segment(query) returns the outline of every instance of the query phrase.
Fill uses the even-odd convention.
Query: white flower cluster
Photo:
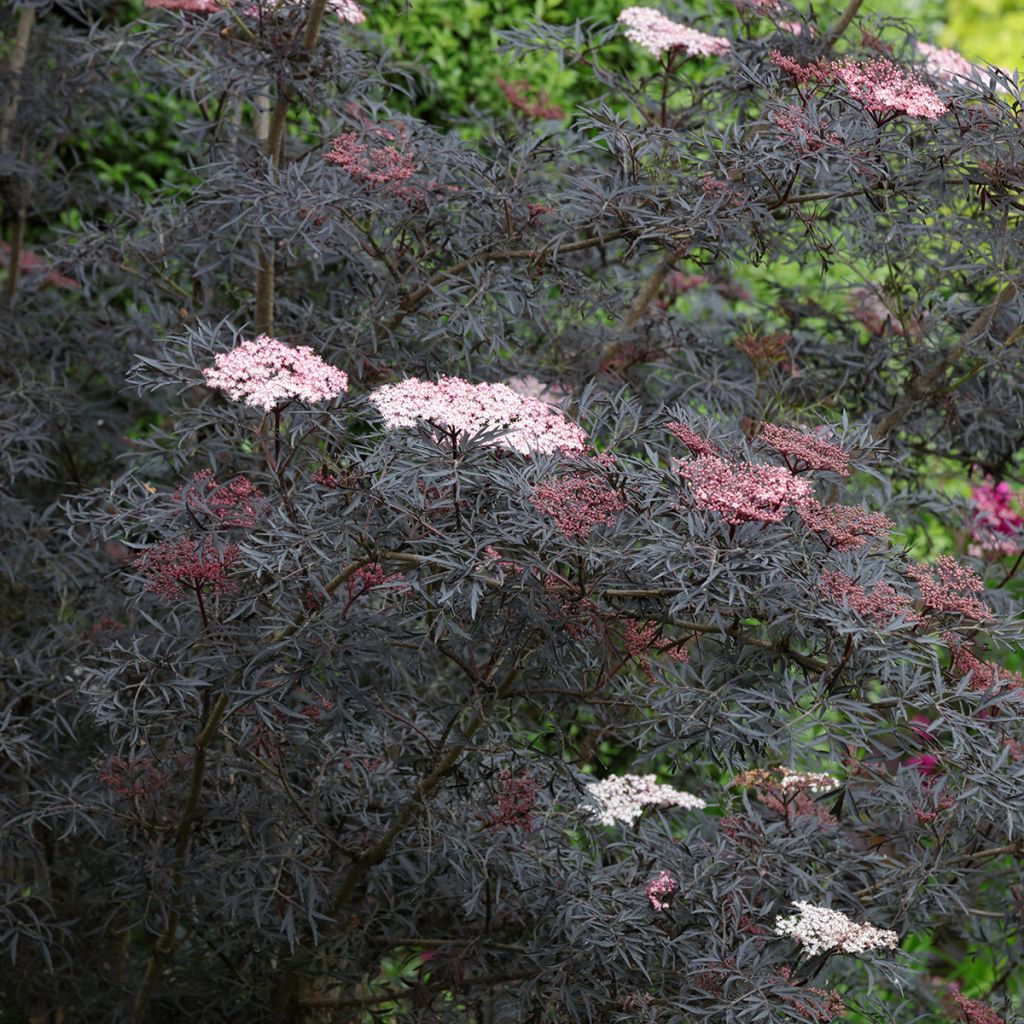
[[[824,793],[837,788],[840,784],[839,780],[832,776],[825,773],[807,773],[797,772],[783,766],[777,769],[781,774],[780,785],[784,790],[791,787],[797,787],[803,790],[815,793]]]
[[[702,810],[707,806],[705,801],[688,793],[675,790],[670,786],[657,783],[655,774],[640,776],[628,775],[614,776],[588,784],[589,795],[599,806],[595,808],[588,804],[581,805],[581,809],[586,811],[603,825],[613,825],[619,822],[633,825],[647,806],[668,807],[679,807],[689,810]]]
[[[808,955],[813,956],[831,950],[856,955],[875,949],[896,949],[900,937],[893,931],[881,929],[869,924],[858,924],[840,912],[828,908],[818,907],[804,901],[797,901],[793,904],[799,911],[798,915],[777,918],[774,928],[776,934],[791,937],[802,945]]]

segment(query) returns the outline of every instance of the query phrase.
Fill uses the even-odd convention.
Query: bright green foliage
[[[1019,0],[947,0],[946,6],[947,28],[940,38],[943,44],[957,48],[970,60],[980,59],[1010,69],[1024,66],[1024,7]]]

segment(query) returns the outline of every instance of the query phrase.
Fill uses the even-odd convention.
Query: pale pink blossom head
[[[950,82],[970,80],[978,69],[955,50],[939,47],[920,41],[916,44],[918,52],[925,58],[925,71],[939,81]]]
[[[673,21],[655,9],[637,6],[624,9],[618,16],[618,21],[625,26],[625,34],[628,39],[646,49],[656,58],[666,51],[680,49],[692,56],[722,56],[732,47],[728,39],[712,36]]]
[[[473,436],[486,432],[501,432],[485,443],[524,454],[564,452],[583,453],[587,446],[587,434],[558,410],[538,399],[520,395],[504,384],[496,383],[473,384],[459,377],[443,377],[436,381],[426,381],[413,377],[399,383],[378,388],[369,395],[369,400],[379,412],[387,429],[415,427],[419,423],[427,423],[440,429]]]
[[[944,555],[937,558],[935,562],[930,564],[916,563],[908,567],[908,575],[917,582],[924,605],[932,611],[957,614],[974,621],[990,621],[993,617],[990,609],[978,598],[972,595],[985,591],[985,585],[980,576],[967,566],[962,566],[953,557]]]
[[[253,340],[245,340],[228,353],[217,354],[215,365],[203,371],[207,386],[222,391],[232,399],[244,401],[250,407],[271,411],[295,399],[310,402],[332,399],[348,389],[348,377],[343,371],[326,363],[307,346],[292,347],[264,334]]]

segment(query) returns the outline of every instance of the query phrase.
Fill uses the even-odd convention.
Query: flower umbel
[[[656,57],[668,50],[681,49],[691,56],[721,56],[732,47],[728,39],[712,36],[673,21],[654,9],[643,7],[628,7],[619,14],[618,20],[626,26],[624,33],[628,39],[646,49]]]
[[[166,541],[142,552],[134,562],[148,580],[148,589],[168,600],[173,600],[208,587],[215,593],[229,593],[237,588],[226,576],[240,555],[237,545],[228,545],[219,551],[212,537],[207,537],[200,547],[193,538],[183,538],[177,541]]]
[[[900,937],[893,931],[881,929],[869,924],[858,924],[842,913],[828,908],[815,906],[805,901],[797,901],[793,904],[799,911],[798,915],[777,918],[774,928],[776,934],[790,937],[800,943],[808,956],[816,956],[829,950],[856,955],[876,949],[896,949]]]
[[[716,456],[702,455],[693,461],[679,464],[675,469],[689,484],[697,508],[720,512],[727,523],[734,525],[750,521],[773,523],[781,522],[790,509],[810,497],[810,483],[797,477],[788,468],[758,464],[731,464]]]
[[[472,436],[485,432],[502,432],[499,436],[486,440],[487,444],[525,454],[563,451],[584,452],[588,437],[581,428],[567,420],[562,413],[539,399],[520,395],[504,384],[490,383],[473,384],[459,377],[443,377],[434,383],[414,377],[393,385],[386,385],[369,394],[369,400],[381,415],[388,429],[415,427],[420,421],[441,428]]]
[[[243,341],[230,352],[215,356],[215,366],[203,370],[207,386],[224,392],[233,400],[243,400],[246,405],[269,412],[295,399],[312,402],[335,398],[348,388],[348,377],[343,371],[326,363],[307,346],[292,347],[264,334],[255,339]]]
[[[581,809],[587,811],[602,824],[613,825],[617,822],[632,825],[638,820],[645,807],[652,806],[663,808],[672,807],[681,807],[688,810],[701,810],[707,806],[705,801],[688,793],[675,790],[670,786],[657,783],[656,776],[652,774],[642,776],[628,775],[612,776],[588,784],[589,795],[599,805],[596,809],[588,804],[581,805]]]
[[[533,489],[533,504],[538,511],[553,518],[564,535],[570,538],[586,539],[597,526],[613,526],[617,516],[626,506],[620,495],[600,479],[582,474],[574,474],[558,479],[546,481]]]
[[[647,883],[645,890],[652,907],[657,911],[663,911],[671,908],[672,902],[680,887],[678,882],[670,872],[662,870],[658,876]]]

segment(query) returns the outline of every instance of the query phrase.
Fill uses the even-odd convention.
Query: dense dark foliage
[[[507,40],[513,52],[558,50],[604,100],[560,119],[530,83],[511,83],[508,116],[468,141],[393,112],[408,79],[346,3],[192,2],[121,23],[101,4],[8,6],[0,153],[5,249],[0,461],[4,539],[0,927],[5,1021],[510,1021],[681,1022],[1011,1020],[1019,988],[1024,679],[1015,674],[1020,520],[1011,502],[1024,430],[1023,111],[1018,81],[994,68],[954,78],[926,65],[907,29],[750,3],[719,23],[677,10],[671,16],[732,43],[717,57],[691,57],[677,44],[653,58],[610,23],[527,28]],[[180,163],[165,174],[155,159],[142,180],[99,172],[94,143],[113,122],[133,141],[171,132]],[[896,933],[891,942],[785,935],[798,900]],[[992,962],[985,991],[959,991],[952,968],[967,955]],[[976,483],[975,510],[935,487],[949,478]]]

